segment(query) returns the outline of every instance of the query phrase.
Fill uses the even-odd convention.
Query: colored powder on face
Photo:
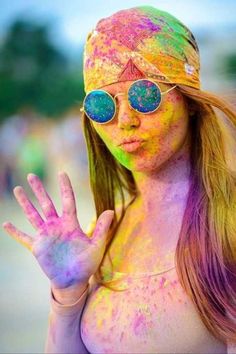
[[[126,152],[120,149],[121,148],[117,149],[116,147],[110,151],[112,152],[112,153],[120,163],[122,165],[129,169],[133,168],[132,167],[132,156],[131,156]],[[113,145],[112,148],[114,147],[114,142]],[[112,145],[112,142],[111,143]]]

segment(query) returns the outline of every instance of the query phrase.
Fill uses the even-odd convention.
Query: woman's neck
[[[185,209],[190,183],[190,148],[189,141],[186,141],[177,153],[161,168],[153,173],[135,172],[133,174],[138,191],[137,197],[129,208],[130,215],[132,215],[133,224],[137,221],[144,234],[150,235],[153,239],[158,248],[164,252],[173,250],[176,246],[182,221],[183,213]]]
[[[150,215],[151,212],[160,208],[171,205],[173,203],[177,203],[185,198],[186,198],[189,188],[190,174],[190,146],[187,139],[180,149],[162,166],[158,170],[146,173],[147,172],[140,172],[134,171],[133,174],[137,188],[138,194],[134,204],[139,204],[139,207],[142,206],[142,211],[146,214]]]

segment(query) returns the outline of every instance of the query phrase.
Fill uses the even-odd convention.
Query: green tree
[[[3,119],[24,107],[30,107],[36,111],[44,115],[57,116],[65,111],[76,102],[82,100],[83,94],[83,87],[82,72],[72,72],[69,60],[56,47],[49,38],[49,33],[50,27],[47,25],[40,25],[28,20],[16,20],[10,27],[5,39],[0,49],[0,119]]]
[[[236,53],[232,53],[227,55],[224,62],[225,66],[225,70],[226,72],[227,78],[233,81],[236,81]]]

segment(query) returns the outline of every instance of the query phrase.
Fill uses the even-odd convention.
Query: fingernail
[[[36,174],[31,173],[30,172],[27,176],[27,180],[30,180],[38,176],[34,175]]]
[[[4,222],[3,224],[2,222],[2,226],[5,230],[6,227],[7,229],[10,224],[9,222]]]
[[[108,214],[108,216],[113,217],[114,215],[114,210],[108,210],[107,209],[106,214]]]
[[[13,188],[13,193],[15,193],[13,194],[18,193],[22,191],[22,187],[21,186],[17,186]]]
[[[59,177],[63,177],[66,173],[63,171],[59,171],[58,173]]]

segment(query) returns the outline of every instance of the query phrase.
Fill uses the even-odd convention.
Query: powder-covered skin
[[[148,164],[150,170],[152,162],[157,166],[171,156],[176,149],[182,144],[186,136],[188,120],[188,111],[182,96],[176,89],[163,96],[162,104],[156,112],[150,114],[142,115],[129,108],[126,96],[117,96],[117,104],[119,108],[119,121],[117,115],[112,121],[102,125],[93,123],[96,130],[104,141],[111,152],[121,164],[130,170],[145,169],[145,160]],[[136,153],[130,154],[124,152],[118,144],[126,137],[131,137],[133,136],[145,139],[145,146]],[[133,81],[128,81],[123,83],[119,83],[103,87],[103,88],[114,96],[118,93],[126,93],[130,85]],[[161,90],[166,91],[170,86],[159,83]],[[133,129],[129,128],[129,124],[133,126]],[[154,161],[158,159],[158,164]],[[157,157],[153,160],[154,155]]]
[[[40,214],[27,195],[24,189],[20,186],[14,187],[14,194],[26,217],[37,231],[32,237],[17,229],[10,221],[3,224],[5,230],[14,238],[21,243],[31,251],[37,260],[40,266],[49,279],[52,287],[56,289],[67,289],[72,286],[76,286],[79,284],[86,283],[90,277],[96,270],[102,258],[104,252],[106,231],[110,224],[113,216],[113,211],[107,211],[101,214],[94,231],[92,239],[88,238],[81,228],[77,216],[75,199],[70,180],[66,173],[59,173],[59,180],[62,203],[62,212],[59,216],[52,200],[46,191],[40,178],[33,174],[28,174],[28,181],[38,201],[44,215],[43,219]]]
[[[116,236],[113,253],[117,253],[115,260],[115,270],[130,273],[127,279],[123,274],[117,273],[119,280],[117,286],[122,288],[124,292],[116,292],[100,286],[91,290],[85,306],[81,323],[77,314],[58,318],[57,313],[52,314],[50,324],[50,339],[47,352],[54,352],[50,349],[57,347],[58,353],[67,339],[69,347],[80,348],[85,345],[90,353],[155,353],[172,352],[174,347],[176,353],[226,353],[225,345],[212,336],[206,329],[180,285],[174,268],[166,273],[150,276],[150,273],[160,270],[155,268],[158,264],[157,260],[175,249],[182,217],[182,213],[174,213],[174,207],[177,203],[183,212],[188,190],[189,155],[185,137],[188,131],[188,111],[182,96],[176,89],[166,95],[159,110],[145,117],[129,108],[125,97],[119,100],[119,111],[113,121],[106,125],[94,126],[112,153],[133,172],[139,193],[137,198],[130,207],[130,216],[127,212],[125,223]],[[15,194],[27,217],[40,233],[34,238],[21,232],[9,223],[5,223],[5,229],[14,237],[30,247],[38,238],[37,258],[43,270],[47,274],[51,281],[55,281],[55,271],[58,276],[56,286],[62,288],[75,281],[81,282],[81,271],[91,275],[99,263],[104,249],[105,231],[111,221],[111,215],[98,222],[94,236],[104,240],[93,247],[89,239],[85,240],[84,235],[80,229],[76,215],[75,201],[68,177],[64,173],[60,178],[63,206],[62,216],[57,215],[53,204],[36,175],[31,175],[27,178],[42,207],[46,220],[41,219],[21,188],[15,189]],[[125,137],[134,133],[138,136],[145,136],[148,141],[137,151],[128,153],[115,145]],[[127,90],[128,82],[111,87],[114,91]],[[174,258],[165,260],[160,266],[164,272]],[[61,341],[61,333],[67,334],[74,333],[73,338],[67,336]],[[146,276],[138,277],[138,273],[146,273]],[[43,250],[43,259],[39,257]],[[108,270],[108,262],[104,264]],[[83,341],[81,343],[79,332]]]
[[[177,225],[178,221],[175,208],[182,210],[185,206],[187,194],[189,189],[189,175],[190,167],[189,160],[188,107],[182,95],[178,90],[174,89],[163,96],[162,103],[156,112],[144,115],[135,111],[129,107],[126,95],[117,97],[117,114],[112,121],[105,124],[92,123],[97,132],[115,158],[128,169],[132,171],[138,190],[138,195],[132,206],[132,214],[124,220],[126,231],[119,239],[116,235],[116,245],[114,249],[121,250],[120,245],[126,245],[126,252],[114,252],[114,261],[121,267],[122,262],[124,269],[127,265],[127,256],[131,264],[142,272],[140,264],[135,264],[142,259],[142,246],[152,251],[152,257],[149,251],[149,261],[154,263],[158,267],[157,259],[175,250],[179,234],[172,231]],[[145,139],[144,143],[136,150],[132,152],[127,152],[119,145],[125,137],[133,137]],[[112,95],[119,93],[127,93],[127,89],[133,81],[109,85],[103,88]],[[134,239],[135,245],[141,247],[137,259],[132,254]],[[159,83],[161,90],[166,91],[169,86]],[[142,239],[138,236],[142,233]],[[179,212],[178,218],[182,217]],[[169,260],[167,266],[170,267]],[[142,260],[146,263],[147,259]]]
[[[137,279],[128,278],[119,282],[118,288],[127,288],[122,292],[117,292],[101,287],[95,285],[87,301],[83,314],[81,322],[81,339],[90,353],[172,353],[174,347],[175,353],[226,353],[225,345],[221,343],[208,332],[195,310],[193,305],[182,289],[178,281],[176,272],[173,269],[165,274]]]
[[[123,221],[115,235],[110,251],[113,267],[112,271],[107,254],[102,266],[104,280],[112,281],[119,292],[94,284],[85,303],[86,289],[64,296],[71,284],[77,286],[87,282],[99,265],[105,249],[105,239],[112,217],[111,212],[103,212],[99,217],[91,240],[81,229],[76,214],[75,201],[68,176],[64,174],[60,177],[63,211],[59,216],[37,176],[29,175],[28,180],[46,217],[42,219],[29,200],[21,187],[17,187],[14,192],[27,217],[38,232],[33,237],[18,230],[10,223],[4,223],[5,230],[34,253],[42,269],[58,291],[55,298],[51,297],[51,312],[47,353],[83,353],[85,344],[90,353],[226,353],[226,346],[215,338],[205,327],[192,303],[180,285],[174,264],[174,256],[189,189],[189,173],[190,169],[189,108],[179,90],[175,89],[164,96],[160,107],[155,113],[145,115],[136,112],[130,108],[125,95],[117,98],[117,114],[112,121],[104,125],[93,123],[94,128],[118,162],[132,172],[137,189],[137,197],[126,211]],[[169,88],[166,83],[183,84],[195,88],[200,88],[198,48],[194,38],[188,29],[170,14],[148,6],[121,11],[99,22],[87,39],[84,56],[85,91],[102,88],[114,95],[121,92],[126,93],[132,79],[149,78],[159,81],[162,92]],[[138,149],[129,152],[119,145],[125,138],[143,138],[143,143]]]
[[[190,118],[187,103],[179,91],[175,89],[163,96],[162,104],[157,111],[146,115],[136,112],[129,107],[126,96],[118,96],[117,102],[118,108],[117,114],[111,122],[104,124],[92,123],[94,127],[110,151],[120,163],[132,172],[137,186],[138,196],[128,208],[121,225],[116,234],[110,250],[114,273],[112,273],[107,255],[102,268],[105,280],[116,280],[113,285],[124,292],[117,292],[101,286],[94,287],[86,304],[81,323],[81,337],[90,353],[156,353],[173,352],[173,347],[176,353],[226,353],[226,346],[211,335],[204,325],[191,301],[180,285],[175,267],[174,258],[189,189],[190,175],[189,149],[190,145],[188,123]],[[126,152],[119,144],[124,138],[134,136],[146,140],[136,151]],[[132,81],[109,85],[103,88],[113,95],[126,92]],[[167,85],[159,84],[163,92],[167,89]]]

